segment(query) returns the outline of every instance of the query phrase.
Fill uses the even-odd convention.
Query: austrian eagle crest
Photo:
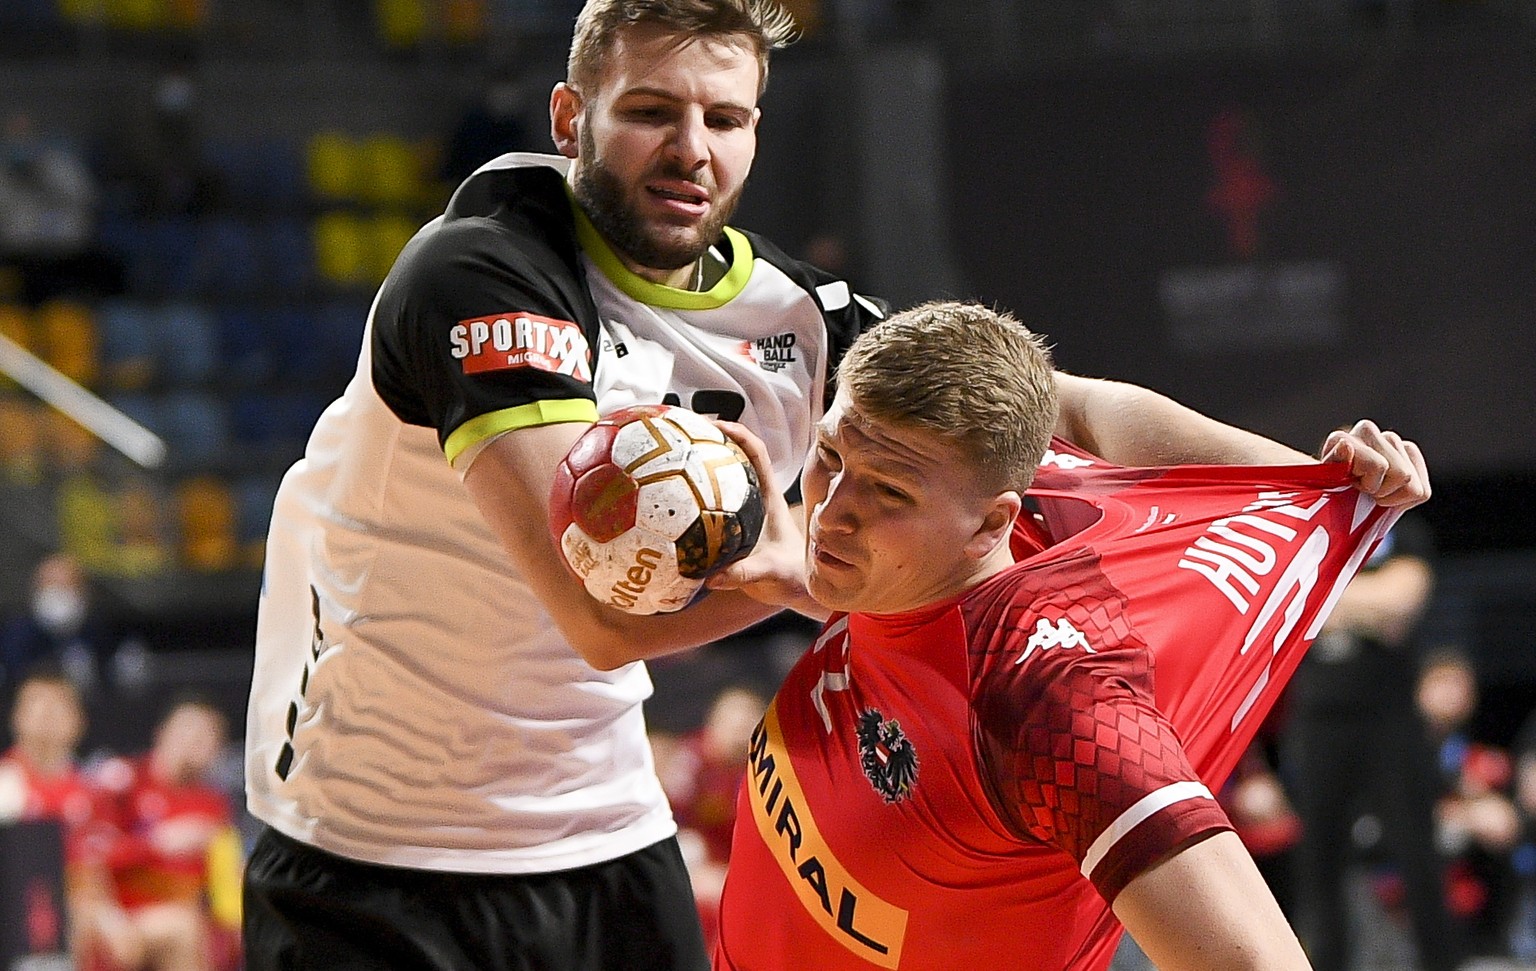
[[[886,803],[896,803],[909,795],[915,783],[919,767],[916,751],[896,720],[886,720],[878,710],[871,709],[862,712],[858,719],[857,734],[860,750],[862,769],[876,791]]]

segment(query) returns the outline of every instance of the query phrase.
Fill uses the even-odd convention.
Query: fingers
[[[773,466],[765,445],[758,437],[745,426],[739,423],[715,419],[714,423],[736,444],[741,448],[751,462],[758,476],[760,487],[764,493],[779,493],[777,485],[774,479]]]
[[[1326,439],[1322,460],[1347,464],[1358,488],[1381,505],[1406,508],[1424,502],[1431,494],[1427,465],[1417,444],[1403,439],[1397,432],[1381,430],[1373,421],[1361,420],[1347,432],[1336,431]]]

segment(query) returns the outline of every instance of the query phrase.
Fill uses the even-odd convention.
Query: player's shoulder
[[[753,257],[772,266],[814,298],[824,315],[850,317],[861,321],[864,327],[889,315],[891,311],[889,303],[883,299],[856,291],[851,283],[839,275],[809,262],[792,256],[770,239],[753,231],[733,228],[751,245]]]
[[[503,156],[470,176],[453,194],[443,214],[428,223],[402,251],[397,266],[409,276],[488,267],[536,269],[547,273],[553,266],[567,271],[575,266],[578,250],[574,217],[561,170],[539,162],[544,156]]]
[[[1081,549],[1068,555],[1017,564],[982,585],[962,603],[974,663],[981,673],[1007,672],[1014,675],[1053,671],[1066,666],[1087,666],[1109,670],[1129,663],[1138,669],[1145,664],[1146,644],[1129,616],[1125,597],[1103,572],[1091,550]]]

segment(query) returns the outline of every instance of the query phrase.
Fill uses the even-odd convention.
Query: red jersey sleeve
[[[1006,595],[981,605],[973,630],[993,632],[978,670],[974,709],[982,774],[999,814],[1020,836],[1048,843],[1070,855],[1107,901],[1112,901],[1130,880],[1181,847],[1230,827],[1224,812],[1191,766],[1178,734],[1154,704],[1149,651],[1123,613],[1120,596],[1086,556],[1038,573],[1023,570]]]

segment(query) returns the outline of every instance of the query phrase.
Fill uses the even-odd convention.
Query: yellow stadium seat
[[[75,421],[57,410],[48,408],[44,417],[44,442],[51,466],[57,471],[73,472],[88,469],[100,452],[101,442],[96,436]]]
[[[206,572],[229,570],[239,564],[241,551],[236,535],[236,506],[234,498],[226,484],[212,476],[200,476],[181,482],[176,491],[180,531],[180,550],[182,562],[191,569]]]
[[[421,165],[418,148],[403,138],[392,133],[376,133],[363,140],[359,147],[359,187],[364,201],[385,205],[408,205],[418,200],[422,193]]]
[[[323,280],[339,286],[356,286],[367,282],[371,277],[369,247],[366,241],[362,222],[355,214],[341,210],[333,210],[318,215],[312,227],[317,271]]]
[[[35,353],[35,336],[32,315],[26,308],[14,304],[0,303],[0,334],[29,351]],[[15,389],[17,385],[9,378],[0,373],[0,391]]]
[[[106,0],[56,0],[60,16],[67,22],[78,25],[92,25],[100,23],[105,19]]]
[[[377,215],[369,222],[367,238],[367,265],[370,283],[380,283],[385,278],[399,253],[419,228],[418,223],[400,211],[387,211]]]
[[[99,337],[93,313],[88,305],[64,299],[57,299],[41,305],[34,314],[38,345],[43,358],[56,369],[77,383],[88,385],[95,381],[99,372]]]
[[[311,136],[306,147],[306,175],[311,194],[322,200],[343,201],[359,198],[360,171],[358,146],[354,139],[344,133],[335,131],[322,131]]]
[[[148,31],[164,27],[167,23],[163,0],[105,0],[104,9],[106,23],[110,26],[133,31]]]
[[[76,474],[65,479],[54,494],[58,530],[62,550],[73,555],[89,570],[96,572],[115,572],[115,563],[117,522],[111,495],[89,474]]]
[[[29,399],[13,393],[0,392],[0,473],[9,484],[30,486],[38,484],[42,478],[43,466],[41,445],[42,439],[42,406]]]
[[[374,7],[378,35],[388,46],[398,49],[408,48],[420,43],[426,33],[429,19],[425,0],[375,0]]]

